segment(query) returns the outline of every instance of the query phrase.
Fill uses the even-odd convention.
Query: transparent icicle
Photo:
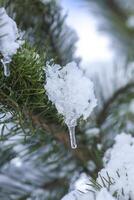
[[[71,147],[72,149],[76,149],[77,147],[76,139],[75,134],[75,126],[72,127],[68,126],[70,139]]]
[[[3,58],[1,61],[3,65],[4,71],[4,75],[7,77],[11,76],[10,75],[9,62],[8,61],[4,61]]]

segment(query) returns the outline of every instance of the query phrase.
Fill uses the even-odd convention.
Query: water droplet
[[[71,147],[72,149],[76,149],[77,147],[76,139],[75,134],[75,126],[73,127],[68,126],[70,139]]]

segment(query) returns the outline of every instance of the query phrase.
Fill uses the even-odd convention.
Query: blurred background
[[[97,176],[97,172],[102,168],[102,158],[105,152],[113,143],[114,137],[122,132],[134,134],[134,0],[56,0],[58,1],[50,0],[13,0],[4,1],[0,0],[1,6],[5,6],[8,13],[16,22],[22,33],[24,39],[37,49],[38,53],[44,52],[48,60],[54,58],[55,62],[63,66],[74,59],[83,71],[94,83],[95,91],[98,101],[98,105],[95,111],[90,118],[86,122],[80,121],[77,131],[78,149],[73,151],[68,144],[68,140],[67,129],[61,124],[57,124],[57,119],[54,119],[53,130],[54,134],[49,134],[47,130],[44,135],[44,130],[36,128],[36,134],[31,135],[29,127],[25,126],[27,134],[24,139],[22,132],[23,131],[6,109],[5,113],[0,102],[0,129],[1,133],[0,150],[0,200],[59,200],[69,191],[74,189],[74,183],[83,172],[94,178]]]
[[[66,21],[67,24],[75,30],[79,39],[77,42],[76,47],[77,45],[76,55],[80,56],[82,59],[82,63],[84,67],[85,64],[85,66],[92,63],[93,62],[105,62],[110,61],[113,57],[114,52],[112,49],[112,45],[110,44],[111,40],[109,36],[104,32],[103,33],[99,32],[98,31],[98,17],[93,15],[90,11],[88,6],[85,2],[85,6],[84,6],[82,1],[70,1],[62,0],[61,3],[64,12],[68,14]],[[100,54],[100,50],[101,48],[101,52]]]

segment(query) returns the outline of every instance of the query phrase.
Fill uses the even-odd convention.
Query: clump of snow
[[[23,42],[17,38],[19,38],[19,35],[16,23],[7,15],[6,11],[3,7],[1,8],[0,9],[0,53],[2,54],[3,58],[1,61],[3,65],[4,69],[4,72],[5,76],[9,76],[10,74],[9,66],[8,66],[11,61],[13,55],[16,54],[17,50]]]
[[[94,186],[91,186],[91,181],[85,183],[90,186],[90,187],[86,194],[85,193],[81,194],[80,195],[79,191],[75,190],[76,200],[89,200],[87,199],[94,200],[131,200],[129,199],[134,200],[134,139],[131,135],[123,133],[116,137],[114,146],[106,152],[106,154],[104,158],[105,163],[103,164],[105,165],[103,169],[99,172],[97,180],[96,180],[98,188],[96,190]],[[73,200],[67,195],[66,195],[64,200]],[[94,196],[92,199],[91,195],[92,193],[92,196],[94,191]]]
[[[76,191],[73,191],[68,194],[61,199],[64,200],[95,200],[94,197],[94,193],[91,192],[87,193],[83,193],[83,194],[75,190]]]
[[[97,200],[115,200],[115,198],[108,192],[106,188],[103,188],[99,191],[101,192],[98,192],[96,199]]]
[[[62,200],[116,200],[108,191],[106,188],[103,188],[99,191],[95,191],[91,186],[87,186],[89,187],[89,190],[85,192],[81,193],[80,191],[76,190],[73,191],[69,193],[69,194],[62,198]],[[90,183],[89,180],[88,182]]]
[[[97,101],[94,94],[93,88],[93,84],[90,80],[90,79],[85,76],[84,75],[82,71],[80,70],[75,62],[71,62],[62,68],[61,66],[56,64],[50,65],[47,62],[46,77],[46,81],[45,88],[47,92],[48,97],[56,107],[59,113],[63,115],[65,120],[65,122],[69,128],[70,132],[74,133],[74,128],[77,124],[77,120],[81,117],[83,117],[83,119],[87,119],[93,110],[97,103]],[[71,136],[73,141],[74,142],[75,142],[75,138]]]
[[[111,194],[113,194],[117,193],[117,199],[122,200],[130,200],[128,199],[134,200],[134,184],[133,186],[134,180],[134,138],[130,135],[128,135],[124,133],[121,134],[116,137],[116,142],[113,148],[109,152],[110,158],[106,165],[104,169],[102,169],[100,173],[101,177],[99,176],[97,181],[101,184],[102,183],[101,178],[102,177],[106,177],[107,171],[111,178],[113,182],[114,183],[110,186],[110,190]]]
[[[89,179],[89,177],[84,173],[80,174],[80,175],[79,179],[75,182],[74,187],[75,189],[80,191],[84,193],[85,193],[89,190],[90,186],[88,185]]]
[[[79,177],[76,181],[73,186],[74,190],[72,191],[64,197],[63,196],[62,200],[88,200],[86,199],[94,200],[95,192],[94,193],[94,188],[89,184],[90,182],[90,177],[85,174],[86,173],[81,173],[79,176]]]
[[[96,105],[96,101],[93,90],[93,84],[88,78],[84,76],[82,72],[78,67],[75,62],[71,62],[62,68],[60,65],[51,65],[53,66],[48,65],[46,71],[46,83],[45,88],[46,88],[49,99],[54,103],[59,113],[63,115],[65,118],[65,123],[69,126],[75,126],[77,125],[77,121],[82,115],[85,120],[89,116],[93,109]]]

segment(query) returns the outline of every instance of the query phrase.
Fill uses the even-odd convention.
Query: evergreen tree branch
[[[13,58],[10,66],[11,70],[11,77],[5,78],[1,71],[0,78],[0,103],[5,106],[5,108],[12,111],[15,123],[19,123],[20,127],[26,138],[29,132],[34,133],[38,130],[42,129],[43,133],[48,133],[57,141],[66,147],[66,149],[70,149],[69,138],[68,134],[63,124],[61,127],[62,119],[58,114],[54,106],[49,102],[45,93],[44,85],[45,79],[43,68],[44,62],[44,56],[39,56],[33,48],[29,47],[25,44],[18,52]],[[86,169],[87,162],[94,157],[94,152],[86,149],[88,148],[83,144],[77,149],[71,152],[75,160],[82,166]],[[77,130],[78,135],[83,135],[82,130]],[[28,133],[27,133],[26,129],[29,129]]]
[[[101,126],[105,120],[108,114],[110,107],[117,98],[121,95],[125,93],[129,90],[133,89],[134,87],[134,83],[132,83],[134,82],[130,83],[116,91],[111,98],[108,99],[104,104],[103,108],[100,112],[97,117],[97,123],[100,128]]]

